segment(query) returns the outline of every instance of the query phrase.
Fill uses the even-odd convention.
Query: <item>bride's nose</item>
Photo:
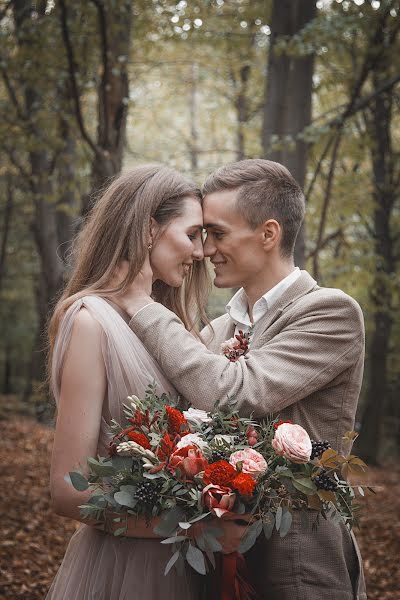
[[[202,240],[200,239],[201,240],[196,241],[194,249],[192,255],[193,260],[195,260],[199,261],[204,259],[204,254]]]

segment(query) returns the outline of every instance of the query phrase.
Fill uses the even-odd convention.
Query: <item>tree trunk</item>
[[[237,141],[236,158],[238,161],[246,158],[245,145],[245,127],[249,117],[248,102],[248,85],[251,68],[249,64],[246,64],[241,67],[239,75],[240,77],[239,87],[235,105],[237,117]]]
[[[190,99],[189,103],[190,113],[190,142],[189,147],[192,173],[195,175],[199,166],[198,162],[199,146],[198,112],[198,66],[196,63],[192,63],[191,67],[190,82]]]
[[[6,182],[7,189],[6,190],[6,199],[4,211],[4,222],[3,229],[0,252],[0,294],[6,270],[7,247],[10,228],[11,219],[14,203],[12,185],[11,178],[12,177],[8,176]]]
[[[392,115],[392,91],[377,96],[371,107],[371,117],[366,119],[371,141],[371,154],[373,170],[374,228],[375,252],[376,256],[374,278],[371,294],[371,301],[374,313],[373,322],[373,329],[370,337],[368,357],[369,361],[368,380],[361,432],[358,445],[359,453],[369,463],[376,464],[379,459],[383,420],[385,416],[388,397],[388,369],[389,347],[393,321],[392,315],[393,291],[393,278],[396,267],[396,260],[394,254],[394,237],[391,223],[397,193],[394,174],[395,159],[391,137]],[[378,89],[382,75],[379,68],[384,72],[384,65],[377,65],[373,78],[374,90]]]
[[[31,173],[30,182],[34,211],[31,226],[40,261],[40,275],[36,290],[39,327],[36,338],[36,343],[33,350],[29,376],[24,395],[25,400],[29,399],[33,382],[43,382],[46,376],[45,327],[53,304],[60,291],[63,279],[63,263],[58,254],[59,244],[57,226],[56,205],[53,199],[55,191],[52,176],[52,158],[46,143],[38,133],[43,123],[43,115],[40,114],[44,101],[43,91],[34,79],[32,73],[36,72],[34,66],[27,75],[20,75],[19,81],[24,101],[24,113],[29,116],[30,134],[36,142],[29,145],[35,147],[28,152]],[[17,43],[22,56],[29,53],[33,56],[37,70],[47,49],[35,42],[34,51],[26,52],[35,38],[41,20],[48,17],[45,13],[46,3],[40,3],[35,20],[31,17],[31,2],[27,0],[14,0],[13,4]]]
[[[127,66],[129,62],[132,19],[132,3],[128,0],[119,2],[95,0],[93,3],[97,6],[99,21],[99,29],[102,47],[102,74],[98,90],[98,110],[97,145],[98,151],[93,157],[91,178],[92,186],[92,193],[85,199],[82,209],[82,214],[86,214],[89,209],[92,198],[107,182],[121,171],[126,131],[129,97],[129,83]]]
[[[263,135],[263,147],[264,157],[284,164],[303,189],[305,183],[308,147],[301,137],[302,133],[311,122],[312,81],[314,65],[314,54],[289,57],[285,50],[277,55],[276,46],[281,40],[282,36],[292,37],[301,31],[316,15],[316,0],[274,0],[272,13],[271,32],[265,95]],[[305,229],[303,225],[298,237],[295,250],[295,263],[303,269],[305,262]]]

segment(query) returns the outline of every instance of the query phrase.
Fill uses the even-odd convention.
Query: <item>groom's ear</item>
[[[261,232],[262,236],[262,241],[264,250],[269,252],[274,248],[280,243],[282,232],[280,224],[274,219],[269,219],[262,224]]]

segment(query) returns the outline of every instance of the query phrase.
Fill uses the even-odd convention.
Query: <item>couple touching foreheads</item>
[[[339,451],[344,451],[342,435],[353,428],[363,369],[364,335],[362,312],[356,302],[340,290],[320,287],[308,273],[295,267],[293,253],[296,238],[304,217],[304,198],[300,187],[284,166],[267,160],[253,159],[226,165],[208,176],[201,192],[178,172],[160,165],[145,165],[131,170],[114,180],[93,208],[77,240],[71,276],[54,313],[50,328],[51,380],[58,411],[51,471],[51,493],[55,512],[82,521],[78,507],[87,500],[88,492],[77,492],[64,479],[65,474],[86,463],[86,457],[104,453],[110,439],[109,422],[123,419],[122,406],[128,395],[142,396],[149,383],[155,380],[159,390],[186,398],[196,408],[212,411],[217,401],[221,409],[234,407],[244,416],[260,418],[273,414],[302,425],[314,440],[327,440]],[[157,600],[192,600],[204,597],[205,581],[188,567],[185,573],[162,575],[170,552],[143,520],[133,518],[123,539],[98,530],[92,523],[81,525],[73,537],[47,598],[54,600]],[[295,513],[291,530],[282,540],[275,532],[269,541],[262,536],[246,556],[259,597],[271,600],[366,600],[361,560],[355,540],[346,527],[322,519],[317,531],[312,530],[313,511],[309,511],[308,527]],[[209,324],[205,311],[209,282],[205,257],[209,257],[215,269],[214,285],[220,288],[240,288],[226,306],[226,313]],[[240,330],[247,332],[251,329],[250,347],[246,357],[232,363],[220,354],[221,344]],[[219,520],[224,534],[220,539],[225,553],[234,552],[246,528],[236,522]],[[200,335],[195,326],[200,318],[206,325]],[[214,596],[209,586],[206,598]]]

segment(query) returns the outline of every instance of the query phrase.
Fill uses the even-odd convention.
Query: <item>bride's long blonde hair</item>
[[[194,184],[178,172],[165,166],[149,164],[135,168],[117,177],[105,191],[89,213],[87,220],[76,239],[72,250],[73,268],[69,280],[56,306],[49,325],[50,364],[55,340],[63,315],[76,300],[86,295],[106,297],[125,291],[138,274],[146,258],[151,216],[162,226],[183,214],[184,200],[189,197],[201,201],[201,194]],[[160,281],[154,282],[153,297],[178,315],[188,330],[197,334],[196,326],[199,320],[209,324],[205,308],[211,285],[209,275],[204,261],[194,261],[189,274],[180,288],[173,288]],[[128,260],[129,269],[125,280],[117,287],[112,287],[111,281],[121,260]]]

